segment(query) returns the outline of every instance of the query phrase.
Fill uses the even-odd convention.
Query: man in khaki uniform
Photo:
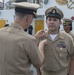
[[[37,4],[29,3],[25,2],[22,2],[18,3],[13,3],[13,4],[15,7],[15,19],[14,23],[12,23],[8,26],[1,29],[0,30],[0,75],[33,75],[33,73],[30,69],[32,63],[36,69],[37,67],[37,69],[40,68],[43,61],[43,56],[44,58],[43,52],[40,50],[38,50],[35,39],[34,37],[30,35],[25,32],[24,33],[24,29],[27,29],[31,23],[34,17],[36,17],[36,13],[38,8],[39,8],[39,5]],[[40,49],[40,46],[39,47]]]
[[[72,20],[67,18],[64,18],[63,21],[63,27],[65,31],[66,32],[72,36],[74,41],[74,33],[72,31]]]
[[[73,52],[73,41],[72,37],[63,31],[60,31],[59,28],[61,24],[61,20],[63,17],[63,13],[59,8],[55,7],[52,7],[48,8],[45,12],[46,18],[46,22],[48,29],[47,31],[43,31],[43,30],[37,32],[35,36],[40,41],[44,39],[47,39],[47,43],[44,47],[44,60],[41,70],[42,75],[68,75],[69,73],[70,68],[70,64],[74,61],[73,54],[74,50]],[[45,34],[47,36],[42,36]],[[39,74],[39,71],[38,72]]]

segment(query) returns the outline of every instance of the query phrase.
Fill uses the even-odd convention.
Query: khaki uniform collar
[[[66,32],[59,30],[58,36],[60,39],[64,39],[63,34],[64,33]]]
[[[11,27],[18,28],[16,29],[24,30],[19,24],[15,23],[11,23],[10,26]]]
[[[59,32],[56,38],[64,39],[63,35],[64,31],[59,30]],[[46,34],[46,38],[47,37],[50,39],[49,33],[50,34],[47,30]]]

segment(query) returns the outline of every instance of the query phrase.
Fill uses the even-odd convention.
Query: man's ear
[[[26,18],[26,22],[28,22],[32,19],[32,15],[27,15]]]
[[[27,15],[25,19],[26,19],[26,22],[30,22],[29,21],[31,17],[30,15]]]

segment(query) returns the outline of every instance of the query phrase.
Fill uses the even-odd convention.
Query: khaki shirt
[[[59,33],[53,41],[48,33],[47,31],[46,33],[46,37],[44,37],[47,39],[47,43],[49,44],[45,45],[44,52],[45,57],[42,68],[44,68],[49,71],[56,71],[66,68],[68,68],[70,62],[70,58],[68,57],[71,57],[73,53],[73,42],[72,37],[68,34],[62,31],[59,31]],[[43,40],[44,38],[40,38],[39,41]]]
[[[12,23],[10,26],[0,29],[0,75],[33,75],[32,71],[30,69],[31,64],[36,65],[36,64],[40,64],[42,63],[40,54],[36,44],[35,43],[35,39],[34,37],[30,35],[25,32],[24,31],[20,26],[21,25],[19,25]]]
[[[74,41],[74,32],[73,34],[71,31],[69,33],[72,37]]]

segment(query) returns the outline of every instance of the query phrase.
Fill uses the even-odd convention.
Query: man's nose
[[[54,23],[53,19],[52,21],[51,19],[50,23]]]

